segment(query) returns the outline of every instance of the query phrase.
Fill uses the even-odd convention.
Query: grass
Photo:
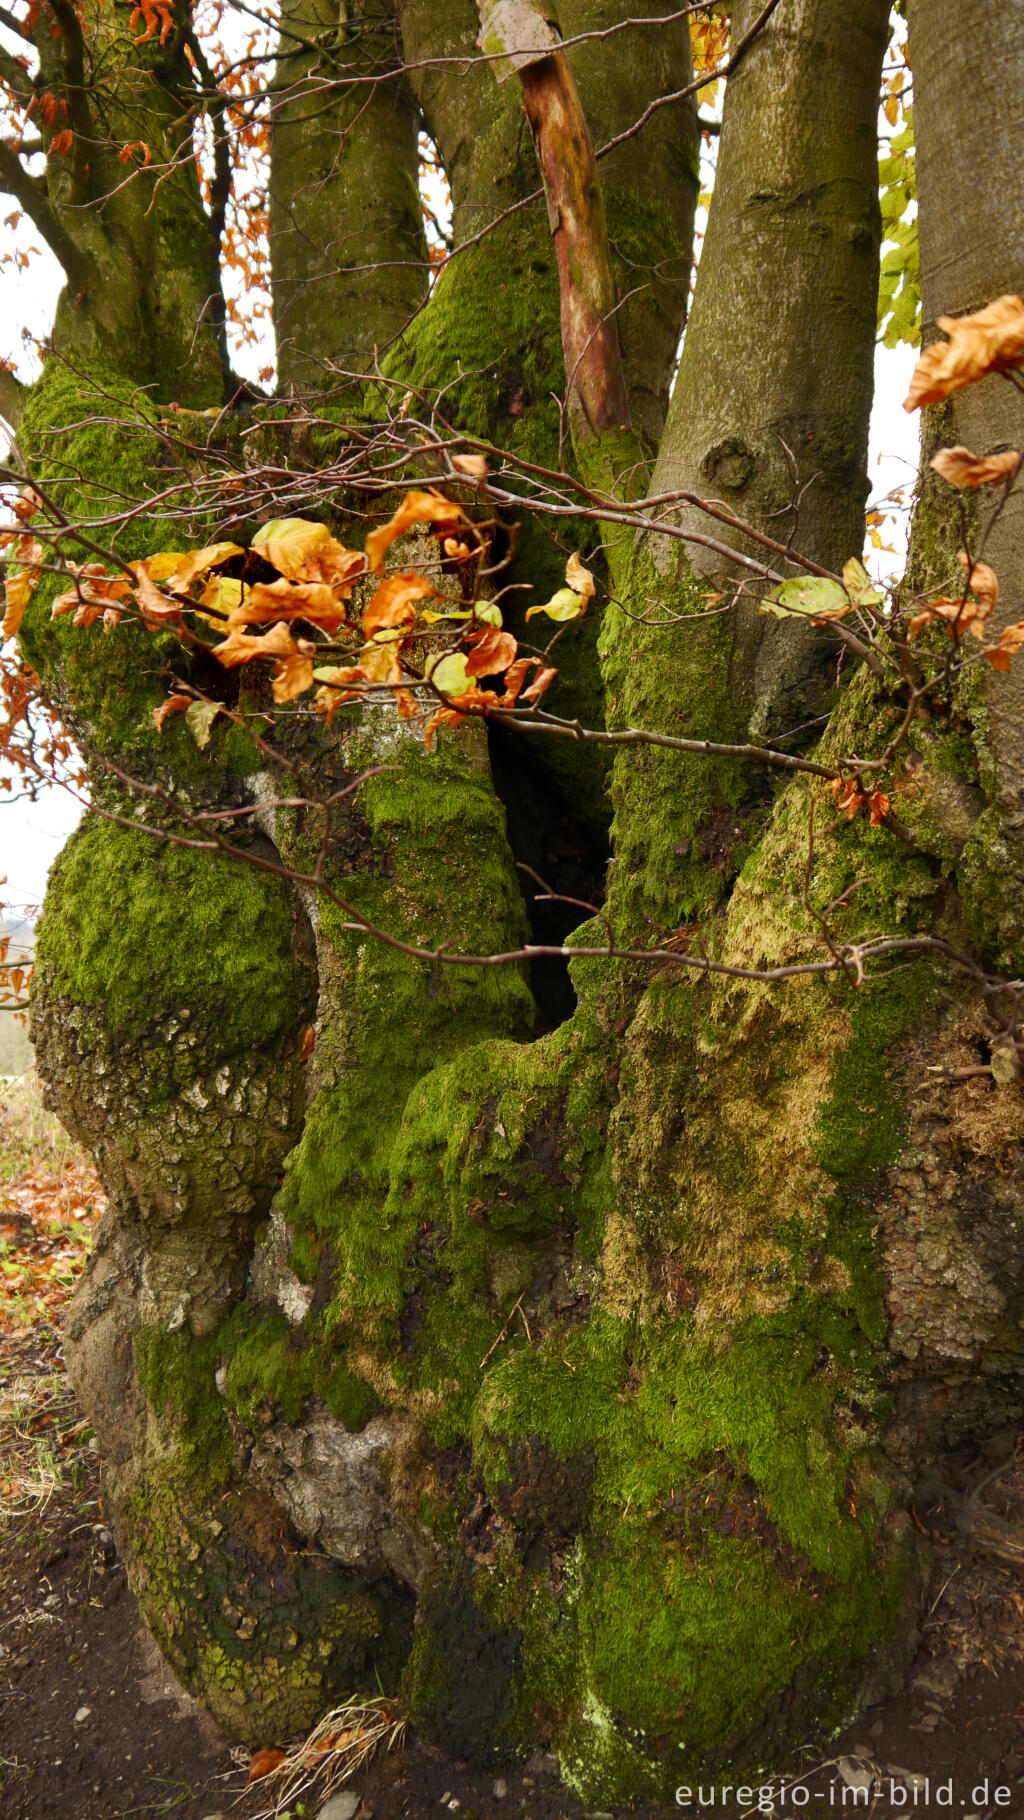
[[[252,1820],[295,1820],[295,1816],[319,1810],[322,1803],[382,1750],[401,1749],[407,1722],[394,1703],[383,1698],[352,1698],[326,1713],[306,1739],[287,1753],[272,1752],[258,1753],[251,1762],[250,1780],[264,1780],[271,1803],[252,1816]]]

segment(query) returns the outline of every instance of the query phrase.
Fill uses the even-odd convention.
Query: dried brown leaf
[[[959,488],[975,488],[984,485],[1004,484],[1015,475],[1020,462],[1020,455],[1013,450],[985,457],[978,457],[965,447],[959,446],[940,450],[930,462],[930,466],[953,486]]]
[[[923,405],[938,402],[989,374],[1017,366],[1024,357],[1024,298],[1006,294],[976,313],[955,318],[937,317],[937,326],[949,337],[947,341],[933,344],[923,351],[915,369],[904,408],[911,411]]]

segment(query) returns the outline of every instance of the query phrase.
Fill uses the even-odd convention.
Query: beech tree
[[[92,809],[53,869],[39,935],[31,1029],[52,1105],[99,1161],[111,1206],[68,1325],[68,1362],[105,1456],[106,1504],[147,1623],[181,1678],[233,1735],[266,1746],[307,1730],[337,1696],[380,1685],[442,1747],[487,1762],[545,1742],[586,1799],[641,1799],[725,1764],[759,1764],[899,1679],[924,1562],[907,1506],[936,1450],[1020,1414],[1023,908],[1022,489],[1024,3],[1009,0],[994,36],[981,0],[909,0],[923,320],[923,455],[907,577],[886,591],[861,567],[880,255],[878,107],[891,16],[885,0],[738,0],[732,8],[512,0],[283,0],[268,48],[260,12],[193,9],[188,0],[14,0],[0,63],[9,108],[0,179],[67,273],[39,380],[3,382],[13,431],[6,630],[20,632],[7,747],[40,776],[66,733],[85,761]],[[265,276],[277,343],[275,388],[237,379],[229,360]],[[703,136],[717,140],[714,186],[683,348]],[[912,210],[882,296],[913,316]],[[451,188],[450,241],[423,206],[422,157]],[[910,142],[907,69],[886,85],[888,120]],[[699,114],[699,87],[725,82],[721,123]]]

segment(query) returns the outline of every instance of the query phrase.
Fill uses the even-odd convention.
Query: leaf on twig
[[[470,523],[461,507],[433,491],[415,490],[407,493],[396,511],[387,523],[369,534],[365,541],[366,565],[372,572],[380,572],[387,551],[396,538],[417,524],[428,523],[445,531]]]
[[[452,457],[452,465],[462,474],[472,479],[485,482],[489,473],[487,459],[481,454],[457,454]]]
[[[322,582],[333,588],[343,600],[348,598],[353,584],[366,567],[366,558],[359,552],[347,549],[335,539],[325,525],[297,518],[273,520],[262,526],[253,540],[252,547],[284,577],[292,582]]]
[[[851,601],[844,587],[827,577],[797,577],[778,585],[771,593],[757,603],[759,611],[780,618],[805,618],[815,624],[841,618],[851,610]]]
[[[569,622],[583,616],[589,602],[593,597],[596,585],[593,575],[582,563],[578,552],[574,552],[567,561],[565,573],[566,586],[556,591],[548,602],[529,608],[525,616],[527,622],[541,613],[556,622]]]
[[[951,630],[958,632],[969,630],[979,641],[984,639],[984,623],[989,615],[989,609],[974,601],[957,598],[940,597],[931,602],[908,622],[908,635],[913,636],[924,626],[934,620],[944,620],[950,624]]]
[[[908,411],[942,400],[991,373],[1005,371],[1019,365],[1024,356],[1024,299],[1015,295],[1004,295],[978,312],[957,318],[937,317],[937,325],[950,339],[930,346],[919,357],[903,407]]]
[[[23,569],[17,575],[7,577],[5,584],[5,611],[0,636],[4,639],[15,636],[18,632],[38,578],[38,571]]]
[[[1012,450],[985,457],[976,456],[963,445],[940,450],[931,460],[930,467],[956,488],[975,488],[984,485],[1005,484],[1015,475],[1021,459],[1018,452]]]
[[[228,612],[228,626],[302,618],[332,633],[350,624],[346,608],[336,591],[324,582],[294,582],[283,578],[272,583],[257,583],[243,593],[239,585],[239,598]],[[226,578],[225,589],[230,585],[230,578]]]
[[[496,675],[506,671],[516,657],[518,649],[517,641],[513,635],[498,628],[488,626],[470,635],[471,652],[466,661],[466,672],[469,677]]]
[[[985,650],[982,654],[993,669],[1000,672],[1009,672],[1012,666],[1012,658],[1024,645],[1024,621],[1009,625],[1003,629],[997,646]]]
[[[222,710],[221,704],[212,701],[200,700],[193,700],[185,712],[185,721],[196,744],[201,749],[205,749],[209,742],[214,720]]]
[[[213,648],[213,655],[226,667],[235,667],[256,658],[275,658],[280,659],[274,673],[272,689],[275,702],[284,703],[311,687],[313,682],[313,659],[316,648],[311,640],[295,640],[286,622],[281,621],[260,637],[249,635],[233,627],[224,642]]]
[[[982,562],[971,563],[965,552],[961,552],[959,556],[960,565],[968,574],[969,587],[988,612],[992,611],[999,599],[999,585],[997,577],[989,565]]]
[[[190,708],[193,699],[186,695],[178,693],[174,693],[169,696],[153,710],[152,717],[157,729],[161,730],[166,719],[171,713]]]
[[[367,638],[382,630],[400,627],[410,628],[416,621],[415,601],[434,595],[436,591],[430,582],[414,572],[399,572],[382,582],[362,615],[363,632]]]
[[[885,598],[882,591],[875,586],[861,561],[856,558],[851,558],[845,564],[842,571],[843,584],[850,599],[855,606],[866,608],[880,606]]]

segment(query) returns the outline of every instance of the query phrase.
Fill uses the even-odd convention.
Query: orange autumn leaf
[[[109,576],[100,562],[92,562],[80,566],[69,562],[68,569],[76,578],[76,586],[65,591],[54,600],[51,610],[51,618],[56,618],[68,613],[74,613],[73,624],[77,627],[90,627],[101,614],[105,618],[114,603],[122,602],[130,592],[131,584],[124,576]]]
[[[1005,295],[978,312],[957,318],[937,317],[937,326],[949,337],[947,341],[931,345],[920,355],[903,408],[911,411],[923,405],[940,402],[955,392],[993,372],[1002,372],[1019,365],[1024,356],[1024,299],[1015,295]]]
[[[488,474],[488,464],[486,458],[479,454],[457,454],[452,457],[452,466],[462,474],[473,480],[486,481]]]
[[[997,646],[985,650],[982,654],[994,670],[1002,672],[1010,672],[1012,665],[1012,658],[1024,645],[1024,621],[1009,625],[1003,629]]]
[[[1003,484],[1015,474],[1020,462],[1020,455],[1012,450],[986,457],[978,457],[963,445],[940,450],[930,462],[930,466],[953,486],[959,488],[975,488],[984,485]]]
[[[504,707],[513,706],[531,668],[539,667],[540,660],[536,657],[518,658],[505,672],[505,691],[498,704]]]
[[[362,615],[362,626],[365,635],[369,638],[379,631],[396,628],[400,626],[409,627],[415,623],[415,601],[434,595],[436,591],[430,582],[413,572],[399,572],[382,582]]]
[[[431,751],[436,731],[442,726],[447,725],[455,727],[460,725],[465,716],[453,709],[441,707],[431,716],[424,728],[424,741],[426,752]]]
[[[0,638],[6,639],[18,633],[38,577],[38,571],[26,570],[5,580],[5,609]]]
[[[273,520],[262,526],[253,539],[252,548],[288,580],[294,582],[321,582],[335,589],[341,599],[347,599],[356,579],[365,570],[366,560],[361,552],[353,551],[340,544],[323,524],[296,518]]]
[[[134,591],[144,623],[154,629],[164,625],[181,623],[181,603],[172,600],[159,588],[146,571],[145,564],[140,562],[137,566],[138,580]]]
[[[499,628],[488,625],[470,637],[469,642],[472,648],[466,660],[466,674],[471,677],[495,675],[506,671],[516,657],[518,646],[517,641],[512,634]]]
[[[585,607],[594,596],[596,589],[595,579],[591,571],[583,565],[578,551],[572,553],[567,562],[565,572],[566,584],[582,598]]]
[[[986,615],[991,612],[997,603],[999,596],[999,583],[994,571],[982,561],[971,564],[965,552],[959,554],[960,567],[969,572],[969,586],[986,611]]]
[[[316,711],[324,713],[329,725],[336,710],[343,704],[358,697],[359,691],[347,685],[367,680],[366,672],[360,665],[337,668],[328,675],[314,698],[313,705]]]
[[[64,158],[71,149],[73,142],[73,131],[69,128],[65,128],[53,136],[50,142],[49,150],[52,155]]]
[[[250,1784],[267,1776],[287,1761],[287,1752],[274,1748],[264,1748],[254,1752],[250,1758],[248,1780]]]
[[[159,43],[163,46],[174,24],[172,0],[140,0],[130,15],[130,30],[134,33],[135,27],[141,18],[146,26],[141,36],[134,39],[135,44],[142,44],[154,37],[159,29]]]
[[[367,567],[374,572],[380,572],[387,551],[396,538],[416,525],[426,523],[443,526],[452,526],[469,523],[462,508],[433,491],[415,490],[406,494],[401,504],[388,522],[367,536],[365,546]]]
[[[890,809],[890,799],[884,791],[879,789],[872,792],[866,799],[870,813],[869,820],[871,826],[878,826],[883,822]]]
[[[219,645],[213,647],[212,653],[224,667],[234,667],[257,658],[278,657],[287,657],[298,647],[286,623],[282,621],[274,625],[269,632],[261,635],[250,635],[235,627],[231,628],[226,639]]]
[[[834,779],[829,788],[838,809],[850,820],[855,818],[864,804],[866,799],[860,783],[856,778],[841,778]]]
[[[299,640],[296,652],[283,660],[275,670],[272,682],[273,699],[280,705],[311,689],[314,680],[313,665],[313,653],[316,649],[309,641]]]
[[[295,640],[287,624],[282,620],[261,636],[252,636],[233,627],[225,641],[213,648],[213,654],[224,667],[233,667],[256,659],[273,658],[280,660],[275,669],[272,686],[275,702],[284,703],[310,688],[313,682],[313,661],[316,651],[314,643],[306,639]]]
[[[978,640],[984,639],[984,623],[989,616],[990,608],[975,601],[940,597],[930,603],[908,622],[908,635],[913,636],[925,625],[934,620],[943,620],[951,624],[951,629],[958,633],[969,629]]]
[[[158,730],[162,730],[163,723],[171,713],[189,709],[191,702],[191,698],[183,694],[171,694],[153,710],[152,715],[153,721]]]
[[[255,583],[246,593],[244,598],[228,614],[228,629],[247,623],[275,622],[285,618],[302,618],[332,633],[349,624],[348,615],[343,600],[324,582],[295,582],[282,579],[271,583]]]
[[[147,559],[147,571],[157,580],[166,579],[174,592],[185,592],[195,579],[234,556],[244,554],[242,546],[228,541],[223,541],[177,557],[175,565],[166,576],[160,573],[155,566],[156,559]]]
[[[523,701],[538,701],[555,679],[558,671],[552,667],[546,667],[541,669],[530,687],[522,691],[521,697]]]
[[[308,1025],[303,1032],[300,1047],[300,1063],[306,1064],[312,1056],[315,1045],[316,1033],[314,1025]]]

